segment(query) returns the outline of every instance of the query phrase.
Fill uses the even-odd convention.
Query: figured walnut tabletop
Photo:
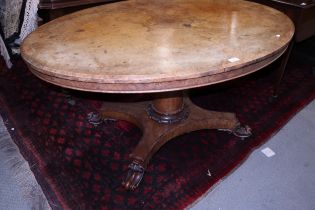
[[[38,29],[25,40],[22,47],[22,56],[36,75],[49,82],[66,87],[82,90],[101,92],[157,92],[169,90],[186,89],[193,87],[206,85],[241,76],[257,70],[277,58],[285,49],[293,34],[293,25],[284,14],[267,7],[245,1],[177,0],[168,1],[162,0],[148,1],[147,0],[114,3],[85,10],[52,21]],[[228,60],[234,57],[239,58],[235,63]]]
[[[150,158],[161,146],[174,137],[197,129],[220,129],[232,131],[236,136],[245,137],[250,136],[250,128],[241,126],[234,114],[208,111],[195,106],[182,94],[182,90],[218,83],[240,77],[258,70],[272,62],[284,53],[294,33],[294,26],[288,17],[276,10],[255,3],[237,0],[130,0],[96,7],[77,12],[54,20],[40,27],[25,39],[21,48],[22,56],[31,71],[41,79],[60,86],[84,91],[114,93],[149,93],[156,92],[160,94],[151,102],[142,102],[131,104],[105,103],[101,112],[103,117],[112,117],[131,121],[143,129],[143,135],[139,143],[131,154],[131,162],[127,176],[123,183],[126,188],[132,189],[138,186]]]

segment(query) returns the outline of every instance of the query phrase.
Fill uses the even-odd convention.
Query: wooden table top
[[[85,91],[126,93],[141,92],[157,92],[186,89],[225,81],[251,73],[267,65],[279,57],[285,50],[294,33],[294,25],[288,17],[274,9],[251,2],[235,0],[131,0],[96,7],[80,11],[54,20],[40,27],[28,36],[24,41],[21,48],[21,54],[33,73],[44,80],[62,86]]]

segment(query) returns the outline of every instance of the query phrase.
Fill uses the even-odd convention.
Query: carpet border
[[[26,151],[22,151],[19,149],[20,153],[27,162],[32,162],[38,164],[38,168],[34,167],[31,167],[31,171],[32,171],[36,179],[43,191],[46,197],[51,208],[53,209],[57,208],[58,209],[66,210],[70,209],[66,203],[62,198],[62,196],[57,193],[58,191],[52,189],[57,188],[55,183],[49,178],[42,178],[41,176],[46,175],[39,171],[39,170],[44,168],[44,164],[40,161],[33,149],[31,145],[22,143],[20,139],[26,139],[19,129],[14,129],[14,131],[8,129],[9,134],[14,142],[19,148],[22,147]],[[5,103],[2,95],[0,95],[0,103],[4,110],[0,109],[0,114],[3,120],[7,119],[7,123],[9,127],[18,128],[17,124],[13,118],[9,117],[11,112],[6,103]]]

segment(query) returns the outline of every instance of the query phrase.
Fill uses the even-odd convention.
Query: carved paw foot
[[[126,178],[122,183],[123,186],[127,189],[133,190],[134,189],[138,186],[142,179],[144,174],[145,169],[144,168],[142,165],[135,161],[131,163],[128,168],[129,168]]]
[[[243,125],[239,124],[232,130],[232,132],[234,135],[243,139],[248,137],[252,135],[251,129],[250,127],[246,125],[242,126]]]

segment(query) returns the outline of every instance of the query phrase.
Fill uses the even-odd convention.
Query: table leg
[[[158,98],[152,101],[148,101],[135,103],[111,103],[105,102],[101,111],[102,118],[112,118],[125,120],[133,123],[143,130],[143,135],[137,146],[130,155],[131,161],[127,175],[122,184],[126,189],[133,189],[137,187],[141,180],[144,174],[144,172],[153,154],[167,142],[177,136],[194,131],[204,129],[220,129],[229,131],[240,137],[244,138],[250,136],[251,132],[249,126],[241,126],[234,113],[230,113],[210,111],[201,108],[193,104],[188,97],[184,97],[177,94],[173,97],[170,93],[162,95]]]
[[[281,63],[276,72],[274,84],[273,90],[273,94],[272,96],[273,98],[277,98],[278,96],[281,83],[282,80],[285,73],[286,65],[287,67],[288,60],[291,54],[292,49],[294,44],[294,40],[291,40],[291,41],[287,49],[283,55],[281,57]]]

